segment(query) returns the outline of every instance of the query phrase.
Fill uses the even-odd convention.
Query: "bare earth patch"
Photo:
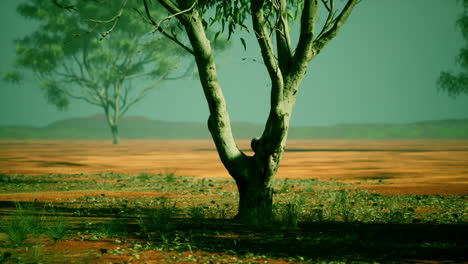
[[[359,183],[359,188],[372,190],[387,194],[468,194],[468,140],[456,140],[290,140],[278,174],[278,178],[331,180],[354,183]],[[208,140],[123,140],[122,145],[114,146],[109,141],[97,140],[77,140],[73,141],[55,140],[32,140],[30,141],[0,141],[0,173],[9,174],[39,175],[54,174],[76,174],[119,173],[136,175],[140,173],[156,174],[163,172],[174,172],[178,175],[196,176],[208,178],[230,178],[220,161],[212,141]],[[240,141],[239,146],[249,152],[249,141]]]

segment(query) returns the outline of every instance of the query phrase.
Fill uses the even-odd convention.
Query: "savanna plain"
[[[5,140],[0,142],[0,263],[468,263],[468,140],[289,140],[274,186],[274,216],[268,224],[243,225],[232,220],[236,213],[238,200],[237,187],[220,162],[214,144],[209,140],[123,140],[120,145],[112,145],[109,141],[87,140]],[[249,141],[240,141],[238,145],[250,155]]]

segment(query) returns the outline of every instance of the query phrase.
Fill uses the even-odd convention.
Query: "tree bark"
[[[118,130],[118,126],[116,125],[110,125],[113,141],[113,144],[116,145],[120,143],[120,139]]]
[[[252,177],[250,181],[245,181],[237,180],[236,182],[238,187],[239,197],[238,213],[236,217],[240,222],[250,224],[257,225],[266,223],[272,221],[273,189],[271,181],[265,182],[259,177]]]
[[[250,161],[251,163],[248,169],[248,174],[234,177],[238,188],[239,196],[238,213],[236,217],[240,222],[255,225],[264,224],[273,221],[273,214],[272,210],[274,189],[273,190],[272,181],[276,173],[279,166],[279,159],[269,156],[266,160],[257,153]]]
[[[120,143],[120,140],[118,128],[118,117],[114,114],[112,117],[107,106],[105,107],[104,108],[103,106],[106,117],[106,119],[111,131],[113,142],[114,145],[116,145]]]

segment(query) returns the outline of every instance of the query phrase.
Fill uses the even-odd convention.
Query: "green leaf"
[[[245,39],[241,37],[240,40],[244,48],[244,51],[246,51],[246,44]]]
[[[214,42],[216,42],[221,32],[222,31],[217,31],[214,37]]]

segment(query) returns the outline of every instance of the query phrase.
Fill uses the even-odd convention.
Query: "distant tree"
[[[452,96],[456,96],[460,94],[468,94],[468,0],[463,0],[463,12],[457,22],[458,27],[461,29],[465,42],[465,46],[461,49],[458,55],[457,62],[458,65],[461,66],[461,70],[459,73],[455,73],[443,71],[440,75],[438,80],[438,84],[441,89],[447,92]]]
[[[177,38],[171,40],[194,56],[200,80],[209,108],[208,126],[222,162],[237,184],[239,192],[239,211],[237,217],[241,222],[260,223],[270,220],[272,214],[273,192],[272,181],[278,169],[285,148],[291,114],[295,104],[300,84],[312,59],[319,54],[330,40],[334,38],[347,20],[359,0],[336,1],[332,0],[164,0],[154,1],[142,0],[141,13],[146,13],[147,18],[155,30],[159,30],[175,18],[186,34],[187,42]],[[207,35],[208,30],[215,32],[215,38],[222,32],[227,32],[229,37],[239,29],[251,31],[255,34],[268,75],[271,81],[270,110],[263,134],[251,141],[251,147],[254,152],[254,156],[248,156],[237,146],[233,136],[228,111],[219,80],[213,47]],[[294,46],[290,33],[290,21],[300,16],[299,38]],[[163,19],[154,17],[159,6],[165,7],[170,15]],[[325,13],[322,22],[318,22],[319,9]],[[74,0],[62,1],[71,6]],[[240,39],[245,47],[245,39]],[[251,17],[251,24],[246,21]]]
[[[181,69],[174,73],[185,55],[181,48],[165,37],[151,35],[147,24],[128,2],[116,2],[103,8],[95,1],[83,1],[64,12],[60,7],[66,7],[55,1],[33,0],[18,6],[17,10],[24,18],[35,20],[37,27],[34,32],[25,37],[16,40],[16,66],[22,70],[31,70],[37,78],[41,88],[45,91],[48,101],[61,109],[66,109],[73,98],[102,108],[111,131],[114,145],[119,143],[118,123],[121,117],[150,91],[158,86],[161,81],[177,78],[169,74],[181,74]],[[3,73],[3,81],[20,82],[20,72]],[[92,20],[97,17],[105,20]]]

